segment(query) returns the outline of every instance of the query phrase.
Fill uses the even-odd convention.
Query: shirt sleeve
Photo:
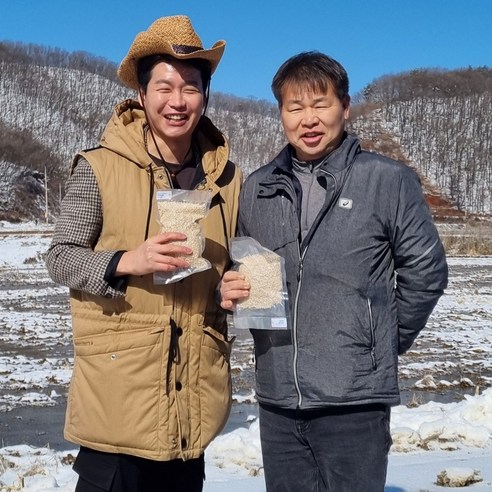
[[[66,194],[61,205],[60,215],[55,228],[53,239],[47,253],[46,264],[51,277],[55,282],[70,288],[105,297],[117,297],[124,296],[126,287],[126,279],[117,279],[112,276],[115,255],[121,255],[121,252],[113,250],[101,251],[93,251],[101,232],[103,219],[101,198],[96,178],[87,160],[80,158],[67,183]]]

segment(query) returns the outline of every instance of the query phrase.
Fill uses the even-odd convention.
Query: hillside
[[[459,210],[479,214],[492,214],[492,110],[492,69],[483,67],[476,69],[467,69],[445,72],[437,70],[419,70],[390,77],[383,77],[366,88],[363,95],[363,103],[359,109],[360,114],[353,127],[368,140],[379,141],[383,138],[392,140],[403,152],[409,162],[439,190],[444,193]]]
[[[45,218],[45,197],[48,196],[48,214],[50,221],[56,217],[71,159],[76,151],[95,146],[115,103],[134,94],[117,82],[115,65],[85,53],[71,53],[29,45],[0,43],[0,102],[2,109],[0,113],[0,219]],[[436,216],[446,220],[459,218],[467,214],[492,215],[492,120],[492,69],[467,69],[453,72],[425,71],[380,78],[355,97],[350,128],[360,135],[364,148],[378,151],[399,159],[416,169],[422,178],[429,201]],[[266,101],[240,98],[212,91],[207,114],[231,141],[232,158],[247,174],[273,157],[284,144],[276,106]],[[45,178],[49,189],[45,196]]]

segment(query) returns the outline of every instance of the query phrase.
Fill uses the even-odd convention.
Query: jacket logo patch
[[[352,199],[344,198],[340,198],[338,204],[340,208],[348,209],[352,209],[353,204],[353,200]]]

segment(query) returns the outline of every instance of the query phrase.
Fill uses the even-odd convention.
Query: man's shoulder
[[[94,160],[99,159],[105,159],[108,153],[106,149],[100,146],[97,146],[79,151],[75,156],[74,161],[76,162],[81,158],[90,163]]]
[[[272,172],[274,168],[273,164],[271,162],[261,166],[254,171],[247,175],[244,180],[242,190],[243,200],[245,196],[249,198],[256,194],[256,191],[259,185],[267,181],[271,181]]]
[[[373,171],[379,171],[388,175],[401,176],[412,176],[416,175],[416,171],[408,164],[400,160],[398,160],[377,152],[362,149],[360,153],[357,156],[355,163],[359,166],[367,166],[367,169]]]
[[[286,162],[289,156],[289,152],[287,147],[284,147],[276,157],[269,162],[260,166],[249,174],[245,180],[245,184],[249,182],[249,184],[257,183],[274,174],[275,169],[286,165]]]
[[[96,175],[103,173],[112,173],[116,169],[120,169],[122,163],[129,162],[117,154],[101,146],[83,150],[78,152],[75,156],[72,162],[72,173],[75,168],[78,168],[82,165],[89,166]]]
[[[247,176],[246,181],[251,181],[255,182],[267,176],[271,175],[273,170],[275,166],[274,165],[272,160],[271,162],[262,165],[258,168],[253,171]]]

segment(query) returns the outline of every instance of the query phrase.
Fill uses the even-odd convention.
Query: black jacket
[[[318,408],[333,405],[376,403],[395,405],[400,403],[397,375],[397,355],[408,350],[426,322],[447,284],[447,267],[444,250],[423,195],[417,174],[404,164],[377,154],[361,151],[358,139],[348,134],[338,149],[333,152],[320,171],[319,178],[327,190],[325,204],[304,240],[300,243],[298,207],[300,189],[291,171],[291,150],[288,146],[270,163],[252,173],[246,180],[241,194],[239,224],[240,235],[253,237],[263,245],[284,257],[291,310],[292,328],[287,331],[271,331],[253,330],[256,355],[257,398],[260,402],[286,408]]]

